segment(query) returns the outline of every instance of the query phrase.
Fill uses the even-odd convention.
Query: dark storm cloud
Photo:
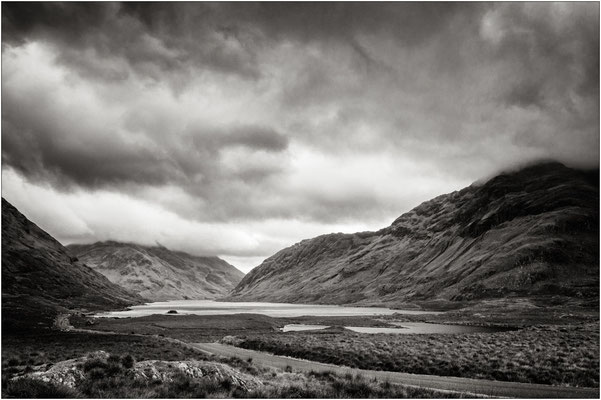
[[[257,51],[271,43],[289,40],[304,42],[339,41],[352,46],[363,58],[367,55],[353,39],[359,34],[390,34],[403,46],[418,46],[445,29],[454,16],[460,13],[475,13],[479,7],[466,7],[460,4],[446,3],[378,3],[137,3],[3,3],[3,36],[6,43],[20,43],[26,40],[49,40],[58,42],[67,48],[92,48],[102,56],[122,56],[138,71],[159,80],[159,74],[175,71],[181,73],[200,64],[227,73],[234,73],[255,79],[261,74],[257,58]],[[115,79],[122,78],[125,74],[99,70],[98,66],[88,64],[70,51],[63,55],[65,62],[72,62],[85,73]]]
[[[69,2],[65,3],[49,2],[15,2],[2,4],[2,34],[5,42],[22,42],[33,36],[44,35],[50,33],[59,37],[64,41],[73,42],[81,42],[87,36],[85,32],[97,31],[110,16],[114,15],[115,5],[107,3],[81,3]]]
[[[490,15],[496,25],[493,29],[498,29],[500,37],[493,39],[491,50],[494,58],[511,64],[515,73],[514,79],[508,82],[503,100],[509,105],[525,106],[534,105],[552,107],[551,103],[564,97],[565,101],[569,101],[565,95],[572,92],[578,96],[585,97],[592,102],[598,101],[599,93],[599,4],[590,4],[571,7],[565,4],[565,15],[559,15],[548,10],[539,13],[529,12],[517,7],[506,7],[496,10],[496,15]]]
[[[402,40],[405,44],[416,45],[434,34],[446,24],[450,16],[467,8],[459,4],[447,3],[363,3],[359,2],[351,3],[293,3],[198,3],[175,5],[171,4],[125,3],[122,11],[138,18],[153,32],[161,31],[167,35],[180,37],[192,31],[197,31],[197,26],[204,24],[215,27],[236,36],[248,29],[255,27],[276,40],[292,38],[304,41],[331,39],[346,40],[359,32],[389,32]]]
[[[228,131],[217,128],[209,128],[210,133],[192,134],[193,141],[197,148],[209,148],[211,152],[224,147],[237,146],[243,146],[248,148],[273,152],[277,152],[285,150],[288,145],[288,138],[269,127],[249,126],[237,127]]]
[[[189,196],[179,212],[189,217],[221,220],[278,217],[333,222],[352,216],[358,219],[397,213],[442,190],[440,185],[467,181],[527,158],[546,156],[593,165],[598,162],[599,56],[598,3],[137,3],[3,3],[3,164],[34,180],[47,180],[60,187],[126,190],[134,197],[137,186],[175,185]],[[422,193],[414,196],[377,188],[422,183]],[[41,67],[22,72],[34,60]],[[301,173],[318,165],[311,176]],[[428,182],[426,172],[437,178]]]
[[[158,185],[170,183],[189,187],[195,176],[202,176],[203,180],[193,187],[196,192],[208,191],[207,185],[232,176],[219,167],[219,153],[229,148],[243,147],[250,151],[281,152],[287,148],[289,139],[270,128],[250,125],[228,128],[195,128],[189,131],[177,132],[162,132],[163,141],[132,141],[118,132],[102,132],[103,125],[78,125],[77,121],[49,110],[38,118],[32,118],[31,109],[44,110],[44,98],[32,103],[7,103],[3,109],[3,163],[11,166],[28,176],[41,180],[48,180],[63,186],[78,185],[90,188],[106,187],[130,183],[135,184]],[[238,174],[238,178],[253,180],[253,173],[264,177],[277,172],[277,168],[265,168],[248,169],[244,174]],[[179,137],[181,140],[171,144],[166,141]]]
[[[91,49],[102,57],[121,57],[137,72],[157,80],[164,78],[163,74],[171,72],[184,73],[196,63],[229,73],[255,77],[258,73],[253,59],[254,55],[248,41],[242,44],[229,30],[209,22],[210,14],[204,12],[205,6],[199,3],[194,14],[189,14],[190,5],[182,4],[182,8],[175,6],[168,18],[151,27],[144,22],[135,7],[114,3],[12,3],[11,5],[3,4],[3,35],[5,43],[21,43],[27,40],[39,40],[56,42],[61,48],[82,50]],[[124,78],[124,73],[105,72],[68,50],[61,60],[81,68],[82,73],[97,76],[98,72],[110,79]],[[163,15],[163,5],[143,4],[142,9],[157,15]],[[173,32],[166,25],[180,27],[184,29]]]
[[[177,168],[168,160],[163,159],[161,155],[147,149],[123,145],[118,141],[102,143],[89,143],[84,146],[52,140],[51,131],[47,130],[42,134],[38,131],[24,131],[16,128],[13,122],[5,119],[3,123],[3,147],[2,162],[16,169],[27,176],[37,180],[50,182],[57,186],[68,187],[74,185],[91,188],[128,183],[141,183],[155,185],[160,185],[177,178]]]

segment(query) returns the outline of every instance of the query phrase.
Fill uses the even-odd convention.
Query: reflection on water
[[[261,314],[273,317],[327,316],[355,316],[390,315],[395,313],[406,314],[428,314],[433,312],[410,310],[396,310],[380,307],[351,307],[332,305],[322,305],[300,304],[253,302],[222,302],[207,300],[177,300],[179,301],[156,302],[132,307],[125,311],[116,311],[97,314],[96,317],[116,317],[120,318],[145,316],[155,314],[165,314],[172,309],[178,312],[172,316],[191,314],[200,315],[227,315],[243,313]]]
[[[401,323],[391,323],[391,324],[400,326],[396,328],[382,327],[360,327],[346,326],[345,328],[355,332],[373,334],[381,333],[394,334],[444,334],[467,333],[491,333],[506,330],[502,328],[484,327],[457,325],[411,322],[403,322]],[[282,332],[297,331],[318,330],[328,328],[328,326],[322,325],[288,324],[282,328]]]

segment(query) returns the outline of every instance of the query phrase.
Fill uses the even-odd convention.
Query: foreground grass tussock
[[[576,326],[541,326],[515,331],[489,334],[425,335],[383,335],[356,334],[348,332],[314,335],[310,333],[294,332],[239,337],[232,343],[244,348],[358,368],[438,375],[570,386],[597,387],[599,383],[599,332],[597,324],[584,324]]]

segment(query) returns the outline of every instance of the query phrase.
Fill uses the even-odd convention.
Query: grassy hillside
[[[238,300],[320,303],[390,303],[439,300],[450,301],[465,301],[512,296],[530,296],[556,294],[575,297],[596,297],[599,293],[599,200],[598,173],[574,170],[557,163],[544,163],[499,175],[482,184],[474,184],[462,190],[437,197],[422,204],[398,218],[391,226],[376,232],[325,235],[304,241],[278,252],[248,274],[235,289],[229,299]]]
[[[142,298],[108,281],[105,277],[89,268],[68,253],[66,248],[44,231],[30,221],[6,200],[2,200],[2,334],[14,331],[29,330],[36,327],[43,328],[51,326],[55,315],[66,309],[84,309],[91,310],[120,308],[133,304],[142,302]]]

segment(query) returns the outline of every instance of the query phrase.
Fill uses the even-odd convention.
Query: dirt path
[[[285,368],[289,365],[293,370],[306,371],[329,371],[341,374],[360,374],[366,377],[387,380],[392,383],[442,390],[454,391],[472,394],[501,397],[536,398],[599,398],[599,388],[579,388],[532,384],[451,377],[435,376],[383,371],[364,370],[275,355],[216,343],[193,343],[193,347],[211,354],[229,357],[234,356],[244,359],[252,358],[252,362],[267,367]]]

